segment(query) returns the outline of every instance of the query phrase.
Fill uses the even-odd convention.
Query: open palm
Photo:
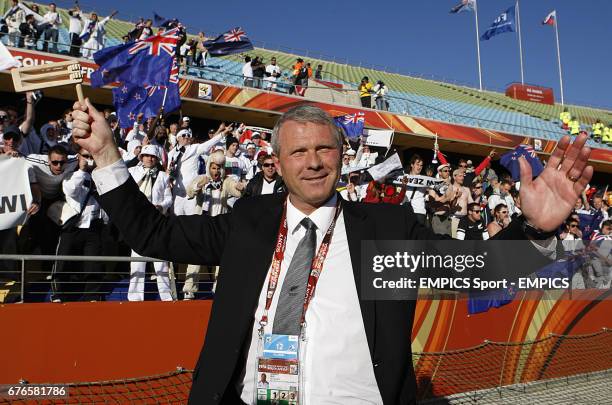
[[[571,144],[569,136],[564,136],[551,156],[545,169],[536,179],[532,181],[532,171],[530,166],[523,157],[519,158],[521,184],[520,189],[521,209],[528,222],[543,231],[552,231],[558,228],[569,215],[572,210],[577,199],[590,181],[593,174],[593,166],[586,166],[591,151],[589,147],[584,146],[587,139],[586,134],[581,134]]]

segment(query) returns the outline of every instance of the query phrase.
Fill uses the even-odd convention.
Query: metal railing
[[[39,262],[94,262],[111,263],[142,262],[149,263],[164,262],[164,260],[149,257],[111,256],[85,256],[63,255],[34,255],[0,254],[0,263],[7,261],[19,262],[19,271],[0,270],[0,279],[10,286],[19,284],[19,292],[8,291],[7,296],[14,294],[19,294],[19,303],[26,303],[26,295],[47,295],[51,294],[66,295],[88,294],[84,291],[53,291],[52,285],[55,281],[53,271],[44,271],[27,268],[26,263]],[[68,276],[72,275],[79,276],[97,275],[104,276],[122,276],[121,280],[111,281],[95,281],[96,284],[109,286],[118,285],[131,275],[129,271],[102,271],[96,272],[74,271],[62,271],[61,276]],[[214,281],[202,280],[207,276],[214,279],[215,273],[203,271],[208,266],[201,266],[198,283],[213,287]],[[42,285],[50,286],[44,291],[28,291],[27,285],[35,286]],[[175,284],[176,278],[186,276],[187,272],[171,272],[171,283]],[[61,285],[82,285],[87,283],[83,281],[61,281]],[[155,281],[149,280],[145,277],[145,286],[155,284]],[[155,295],[158,291],[149,291],[144,290],[144,294]],[[0,291],[8,289],[0,284]],[[27,280],[33,276],[34,280]],[[202,291],[203,294],[210,291]]]

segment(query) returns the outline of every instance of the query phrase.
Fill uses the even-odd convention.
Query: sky
[[[478,87],[475,25],[473,12],[450,14],[449,10],[461,0],[406,0],[388,1],[310,0],[306,2],[277,2],[178,0],[171,2],[164,0],[132,1],[117,0],[85,0],[80,2],[83,10],[88,11],[93,8],[102,13],[119,10],[118,19],[133,20],[141,16],[149,19],[153,10],[167,18],[179,18],[192,33],[202,30],[209,36],[240,25],[257,46],[304,54],[315,56],[327,55],[327,59],[358,65],[384,67],[389,71]],[[542,20],[553,9],[557,10],[565,99],[568,103],[612,109],[612,23],[612,0],[520,0],[520,7],[525,79],[526,83],[553,88],[556,99],[560,103],[559,80],[554,27],[542,25]],[[486,89],[503,91],[509,83],[521,81],[517,33],[504,33],[481,43],[481,58],[483,85]],[[514,4],[514,0],[478,0],[479,29],[481,35],[498,15]],[[59,5],[65,7],[72,3],[58,0]]]

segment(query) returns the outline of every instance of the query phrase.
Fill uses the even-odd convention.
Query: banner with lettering
[[[398,177],[394,182],[394,183],[399,185],[403,184],[402,180],[404,177],[408,179],[407,187],[415,187],[419,188],[423,187],[434,188],[445,182],[443,180],[432,177],[420,175],[410,175],[406,174],[406,175]]]
[[[18,158],[0,157],[0,173],[11,174],[4,176],[0,186],[0,230],[10,229],[23,224],[27,217],[26,212],[32,201],[32,197],[29,182],[26,163],[24,159]]]

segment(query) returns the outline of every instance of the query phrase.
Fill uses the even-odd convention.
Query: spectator
[[[43,16],[44,22],[47,26],[44,32],[44,40],[43,44],[42,51],[46,53],[49,48],[50,43],[51,47],[50,51],[54,53],[58,53],[57,43],[59,35],[59,28],[63,22],[60,14],[57,12],[55,3],[50,3],[48,12]]]
[[[8,39],[7,46],[19,46],[20,28],[21,24],[26,21],[26,16],[25,12],[21,7],[18,0],[11,0],[11,7],[5,14],[3,19],[4,19],[8,29]]]
[[[450,166],[447,162],[438,166],[437,170],[439,178],[444,182],[430,191],[426,208],[431,212],[431,223],[433,231],[440,234],[451,235],[451,208],[450,203],[457,198],[454,190],[451,186],[450,175]]]
[[[138,157],[140,154],[142,146],[141,142],[138,140],[132,140],[127,143],[127,147],[126,152],[122,157],[125,162],[127,167],[130,168],[137,165],[139,161]]]
[[[102,235],[104,225],[108,222],[108,218],[97,201],[95,186],[91,178],[91,172],[95,166],[92,156],[87,150],[80,148],[78,158],[78,171],[64,171],[69,174],[62,180],[62,188],[67,204],[76,214],[63,225],[57,251],[57,255],[72,255],[101,256],[103,251]],[[101,284],[104,267],[103,262],[93,261],[83,262],[81,267],[85,284],[81,291],[68,291],[67,283],[71,278],[66,274],[67,266],[66,262],[58,261],[54,265],[51,302],[61,302],[70,298],[65,293],[70,292],[82,295],[81,300],[94,301],[103,300]],[[57,154],[49,154],[50,158]]]
[[[172,196],[169,178],[167,174],[161,170],[159,150],[153,145],[147,145],[142,148],[140,155],[140,164],[129,169],[129,173],[138,185],[140,190],[155,207],[163,214],[167,213],[172,204]],[[144,301],[146,262],[131,262],[131,269],[130,282],[128,296],[129,301]],[[170,268],[168,262],[154,262],[153,265],[156,276],[158,292],[162,301],[171,301],[176,299],[173,292],[175,290],[170,279]],[[132,250],[132,257],[141,257],[136,252]]]
[[[386,97],[388,92],[387,86],[380,79],[376,84],[373,89],[374,96],[376,108],[379,110],[388,111],[388,106],[389,104]]]
[[[561,113],[560,112],[559,118],[562,124],[562,128],[566,130],[570,129],[569,128],[569,124],[571,120],[571,115],[568,110],[566,106]]]
[[[84,27],[79,38],[84,42],[83,46],[82,55],[84,58],[93,59],[93,54],[105,47],[105,32],[106,34],[105,26],[108,21],[115,16],[119,12],[115,11],[112,14],[101,20],[99,20],[97,13],[94,12],[90,14],[90,18],[85,20],[83,25]]]
[[[406,190],[407,178],[402,178],[402,186],[398,187],[394,185],[375,181],[370,182],[366,190],[366,194],[362,202],[371,203],[385,203],[397,205],[401,204],[405,197]]]
[[[181,121],[181,129],[190,129],[191,124],[190,117],[184,115]]]
[[[80,56],[80,46],[82,45],[82,41],[80,37],[80,32],[81,34],[83,28],[82,23],[82,16],[80,8],[77,2],[73,8],[68,11],[69,19],[69,33],[70,37],[71,45],[69,53],[71,56],[78,57]]]
[[[196,41],[196,51],[195,64],[201,67],[206,66],[206,61],[208,54],[207,47],[206,49],[205,43],[207,39],[204,32],[199,32]]]
[[[323,66],[320,64],[318,64],[314,74],[315,75],[315,79],[320,80],[324,79],[322,78]]]
[[[244,192],[244,198],[249,197],[268,194],[281,193],[285,191],[284,183],[281,176],[277,173],[273,157],[270,155],[263,157],[262,170],[253,177],[248,183]]]
[[[589,201],[585,199],[585,209],[589,211],[594,216],[599,214],[603,218],[602,222],[608,219],[609,217],[607,209],[604,204],[603,198],[603,194],[597,193],[599,194],[594,195],[592,201],[592,205],[587,202]],[[597,224],[598,227],[601,224]]]
[[[253,73],[252,62],[250,56],[247,55],[244,60],[244,64],[242,68],[242,72],[244,84],[245,87],[253,87]]]
[[[238,139],[233,136],[227,136],[226,140],[225,165],[224,170],[225,176],[232,176],[235,181],[241,181],[245,176],[248,168],[245,165],[243,159],[240,159],[239,154],[239,143]]]
[[[498,205],[501,203],[504,203],[509,213],[509,216],[512,216],[515,212],[515,206],[514,201],[510,193],[512,186],[511,182],[508,180],[503,180],[500,184],[499,188],[488,200],[488,206],[491,211]]]
[[[32,49],[36,50],[36,45],[37,29],[36,29],[34,16],[31,13],[26,16],[25,22],[21,23],[19,27],[20,35],[19,40],[18,47],[23,48]]]
[[[174,215],[192,215],[195,211],[195,201],[187,198],[186,189],[197,175],[198,159],[200,155],[207,154],[222,136],[231,132],[232,126],[224,128],[220,127],[215,136],[204,143],[198,144],[192,143],[193,135],[190,129],[181,129],[177,135],[177,144],[175,148],[170,151],[168,155],[169,165],[168,169],[171,181],[173,185],[172,189],[174,201],[173,210]]]
[[[303,87],[307,86],[308,82],[308,69],[305,64],[303,59],[297,58],[295,63],[292,68],[293,84],[290,89],[289,94],[295,94],[297,91],[296,86],[300,86]],[[303,96],[303,91],[299,93]]]
[[[251,63],[251,67],[253,72],[253,86],[256,88],[263,88],[263,82],[266,70],[266,67],[262,60],[259,56],[256,56]]]
[[[26,104],[25,117],[21,123],[16,109],[10,106],[4,107],[0,107],[0,135],[7,127],[17,127],[21,136],[21,141],[19,145],[19,151],[24,157],[32,153],[40,153],[41,141],[37,135],[33,128],[33,123],[35,119],[34,96],[34,92],[26,92]]]
[[[403,203],[410,205],[419,223],[425,226],[426,222],[426,213],[425,202],[426,194],[428,194],[428,189],[424,187],[417,187],[408,185],[406,193],[406,197]],[[424,161],[417,153],[411,157],[409,164],[409,169],[408,171],[410,176],[417,176],[421,175]]]
[[[371,152],[369,145],[365,144],[361,144],[356,153],[355,159],[357,167],[369,167],[374,165],[378,156],[378,152]]]
[[[348,176],[348,182],[346,187],[347,188],[339,192],[342,198],[348,201],[361,201],[366,195],[369,184],[365,184],[361,181],[363,176],[358,172],[351,172]]]
[[[236,181],[231,177],[225,176],[224,168],[225,166],[225,157],[223,151],[219,150],[211,153],[207,162],[206,175],[201,175],[194,178],[187,189],[187,195],[191,198],[195,200],[196,213],[213,217],[222,214],[229,212],[230,208],[228,202],[230,199],[240,198],[244,188],[244,184]],[[200,266],[196,265],[188,265],[186,273],[186,280],[183,288],[184,300],[190,300],[195,298],[195,294],[198,290]],[[218,267],[214,267],[211,272],[215,280],[218,273]]]
[[[266,74],[267,78],[266,89],[274,91],[278,90],[277,89],[277,81],[279,77],[281,77],[282,72],[280,68],[276,63],[276,58],[272,57],[269,65],[266,66]]]
[[[344,172],[354,167],[355,167],[356,163],[356,158],[355,160],[356,152],[352,149],[347,149],[343,154],[342,168],[342,172]]]
[[[570,217],[566,222],[564,231],[560,234],[559,238],[562,240],[582,240],[582,233],[579,226],[579,219],[574,218]]]
[[[592,126],[592,135],[593,139],[597,142],[601,142],[601,138],[602,140],[604,126],[598,118],[595,123]]]
[[[461,219],[467,215],[467,208],[470,192],[468,188],[464,186],[464,182],[465,174],[464,169],[456,169],[453,173],[453,179],[451,187],[455,196],[451,203],[452,216],[451,219],[451,235],[455,238],[457,227]]]
[[[576,117],[569,122],[569,129],[570,135],[574,136],[578,136],[580,132],[580,123]]]
[[[487,225],[490,221],[490,217],[488,208],[488,204],[487,198],[484,194],[483,185],[478,176],[474,182],[470,184],[470,194],[468,200],[469,203],[477,203],[481,208],[481,214],[484,224]]]
[[[149,37],[154,35],[153,29],[152,27],[153,23],[151,19],[147,19],[144,23],[142,27],[139,31],[138,35],[136,39],[139,40],[143,40],[149,38]]]
[[[372,88],[372,84],[369,82],[369,78],[366,76],[362,78],[362,79],[358,87],[359,94],[361,102],[362,107],[371,108],[371,95],[373,91]]]
[[[602,142],[602,143],[607,145],[608,146],[612,146],[612,125],[608,125],[603,129]]]
[[[504,203],[500,203],[494,207],[493,212],[493,221],[488,224],[487,231],[490,238],[494,236],[509,225],[510,221],[509,213],[508,208]]]
[[[463,240],[487,240],[489,237],[487,229],[483,223],[481,216],[482,207],[477,203],[469,203],[467,209],[468,214],[459,221],[456,234],[456,239]]]

